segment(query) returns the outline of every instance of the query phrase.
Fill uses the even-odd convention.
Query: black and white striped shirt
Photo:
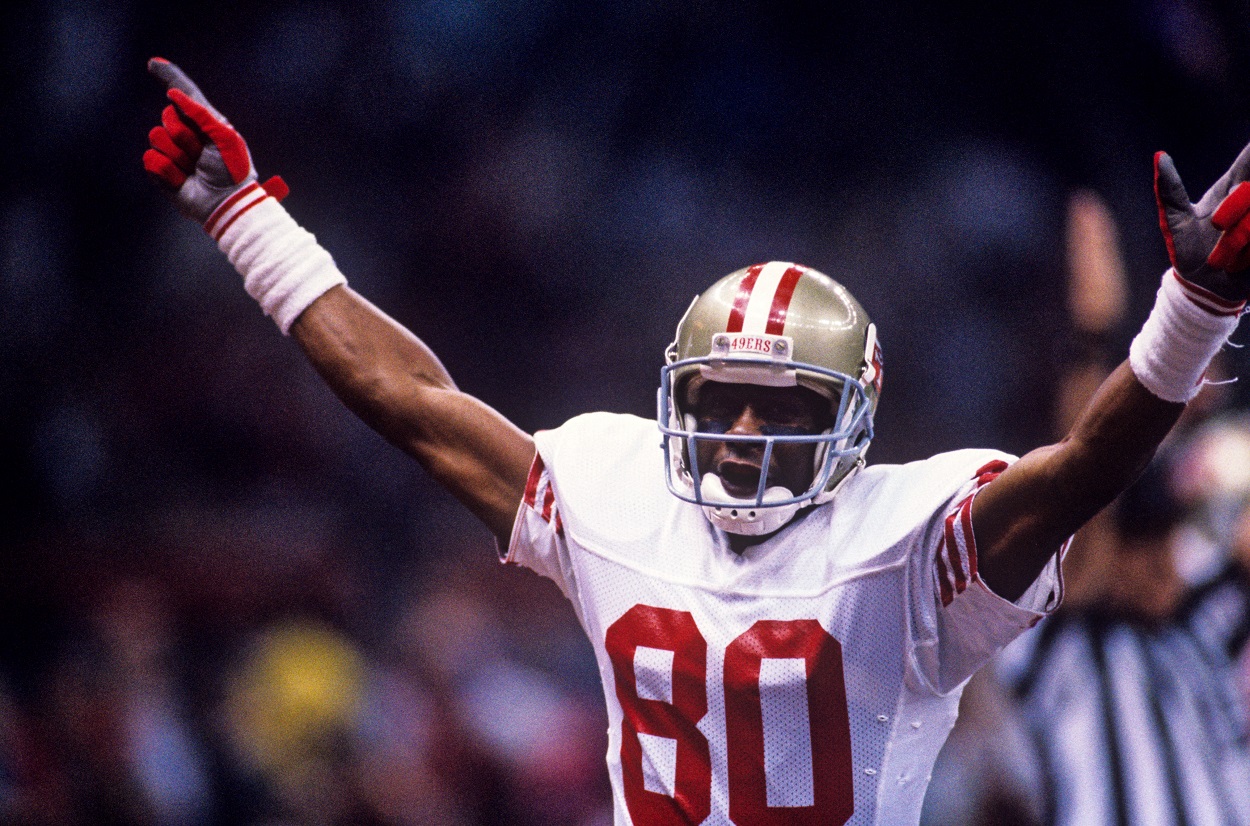
[[[1022,714],[1036,750],[1046,823],[1064,826],[1172,826],[1245,826],[1250,823],[1250,736],[1244,704],[1235,687],[1234,666],[1250,632],[1250,584],[1239,568],[1232,567],[1195,592],[1172,621],[1158,626],[1095,611],[1060,611],[1009,647],[999,662],[999,676],[1020,701]]]

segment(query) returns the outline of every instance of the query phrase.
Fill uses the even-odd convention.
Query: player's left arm
[[[1250,146],[1246,146],[1230,168],[1195,205],[1190,200],[1169,156],[1160,152],[1155,159],[1155,185],[1160,222],[1172,267],[1165,275],[1152,314],[1133,343],[1129,357],[1101,385],[1062,441],[1027,453],[978,494],[971,511],[980,576],[997,594],[1013,601],[1020,598],[1064,541],[1137,479],[1200,386],[1209,361],[1230,336],[1250,294]]]

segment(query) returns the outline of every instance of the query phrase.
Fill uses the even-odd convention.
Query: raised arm
[[[459,391],[435,354],[415,336],[346,286],[334,287],[308,306],[289,329],[320,375],[347,406],[382,436],[417,459],[427,472],[466,505],[506,546],[535,450],[532,438],[479,399]]]
[[[349,288],[328,253],[278,203],[288,190],[278,177],[260,185],[245,141],[182,71],[164,59],[153,58],[148,69],[167,85],[170,104],[163,112],[161,125],[149,132],[151,147],[144,155],[144,167],[171,196],[181,213],[202,224],[244,278],[244,287],[286,334],[292,334],[320,375],[345,404],[385,438],[410,454],[506,543],[534,452],[533,440],[496,411],[458,389],[434,353],[416,337]]]
[[[1013,600],[1022,595],[1063,541],[1109,503],[1141,473],[1190,400],[1198,393],[1206,367],[1234,330],[1250,291],[1250,183],[1250,149],[1247,145],[1230,168],[1195,205],[1190,200],[1169,156],[1160,152],[1155,159],[1155,184],[1160,222],[1172,267],[1164,276],[1152,314],[1132,345],[1129,358],[1104,381],[1061,442],[1029,452],[987,486],[973,503],[972,514],[981,578],[1000,595]]]

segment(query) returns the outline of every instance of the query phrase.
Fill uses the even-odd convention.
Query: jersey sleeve
[[[925,551],[919,598],[921,611],[933,635],[924,672],[940,694],[958,687],[1007,644],[1058,607],[1062,599],[1063,583],[1060,563],[1070,539],[1060,546],[1025,593],[1014,603],[998,595],[979,577],[977,547],[970,512],[976,496],[1009,465],[999,459],[981,467],[940,515],[942,524]]]
[[[526,567],[554,581],[565,595],[572,598],[572,567],[559,508],[557,504],[552,476],[545,464],[540,452],[536,452],[531,466],[522,500],[519,506],[508,548],[501,555],[501,562]]]

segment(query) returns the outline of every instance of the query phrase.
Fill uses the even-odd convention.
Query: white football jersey
[[[667,491],[659,433],[653,420],[595,412],[536,435],[538,451],[504,561],[529,567],[559,584],[594,646],[609,712],[608,760],[617,824],[889,824],[917,823],[933,763],[954,722],[963,685],[1002,646],[1057,606],[1062,593],[1057,556],[1017,604],[993,594],[978,577],[969,515],[972,496],[1014,458],[994,451],[964,450],[901,466],[872,466],[851,477],[831,503],[808,509],[774,535],[737,556],[696,505],[682,502]]]

